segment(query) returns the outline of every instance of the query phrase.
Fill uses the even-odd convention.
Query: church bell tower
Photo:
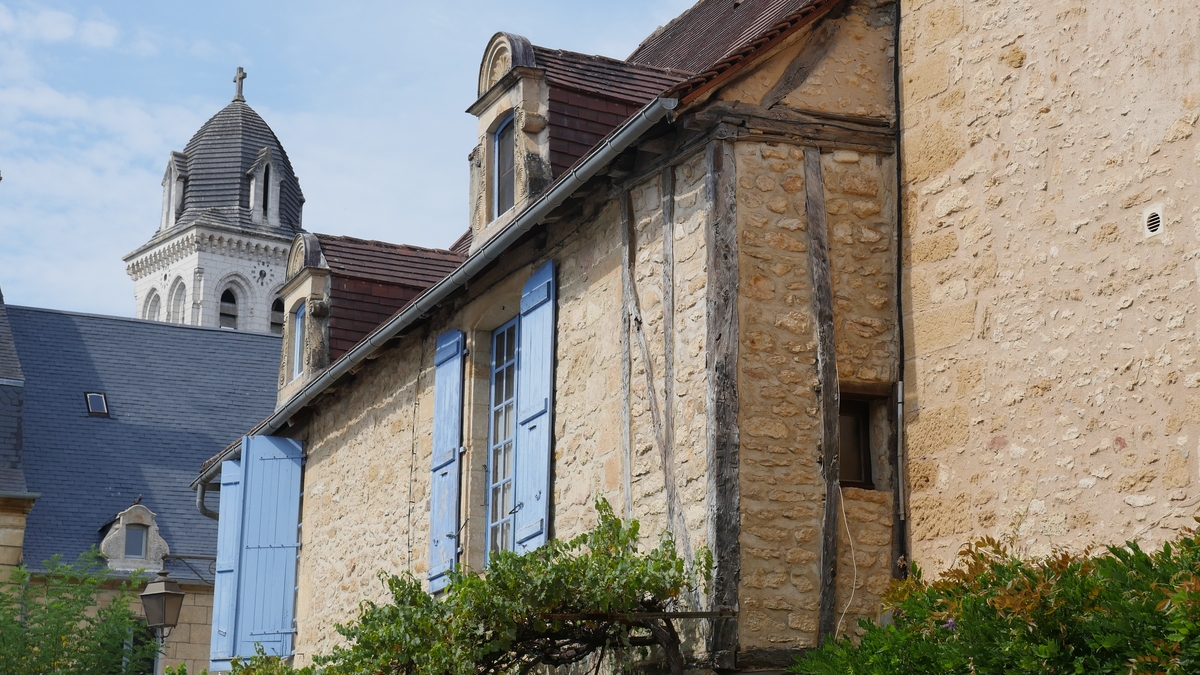
[[[304,197],[285,150],[266,122],[244,101],[243,82],[247,74],[240,66],[235,77],[236,93],[232,102],[207,121],[180,152],[172,152],[164,172],[161,223],[148,242],[125,257],[126,269],[135,284],[136,317],[182,324],[282,333],[283,305],[277,294],[283,283],[288,253],[293,238],[301,231],[301,216]]]

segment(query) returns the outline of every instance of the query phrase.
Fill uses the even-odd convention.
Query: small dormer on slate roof
[[[235,99],[206,122],[189,141],[182,153],[172,153],[164,183],[164,228],[171,229],[202,222],[290,237],[300,231],[304,197],[285,150],[266,122],[243,100]]]

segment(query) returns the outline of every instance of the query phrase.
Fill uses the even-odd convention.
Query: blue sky
[[[448,246],[466,227],[466,156],[476,142],[475,119],[462,111],[473,101],[479,61],[489,36],[500,30],[526,35],[535,44],[623,58],[649,33],[691,5],[691,0],[470,2],[193,2],[25,3],[0,1],[0,285],[7,303],[133,316],[133,289],[121,258],[148,239],[158,224],[162,175],[170,150],[181,150],[198,126],[232,99],[234,70],[241,65],[250,73],[245,85],[246,100],[270,124],[290,155],[306,197],[304,220],[307,230],[431,246]]]

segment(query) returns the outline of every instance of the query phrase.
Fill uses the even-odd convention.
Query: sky
[[[475,100],[478,67],[487,41],[497,30],[520,34],[541,46],[625,58],[643,38],[691,5],[693,0],[651,0],[480,2],[227,1],[179,2],[0,2],[0,290],[8,304],[126,316],[134,315],[133,285],[121,259],[149,239],[159,223],[162,176],[171,150],[181,150],[198,127],[232,99],[236,67],[246,68],[245,99],[273,128],[289,156],[305,194],[304,225],[310,231],[440,247],[450,245],[467,227],[467,156],[477,141],[476,119],[463,111]]]

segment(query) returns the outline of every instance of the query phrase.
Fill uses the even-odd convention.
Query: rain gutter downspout
[[[911,559],[908,538],[908,506],[907,502],[904,401],[905,347],[903,303],[903,266],[902,262],[904,198],[903,181],[901,67],[901,19],[902,13],[901,0],[895,0],[894,68],[894,107],[896,123],[896,230],[897,242],[895,280],[898,346],[896,397],[896,480],[899,523],[898,533],[901,537],[900,550],[906,561]]]
[[[449,275],[431,287],[391,319],[376,329],[252,431],[249,435],[271,435],[318,396],[324,389],[349,372],[376,350],[431,311],[451,294],[495,260],[514,243],[539,223],[572,194],[670,111],[676,109],[678,98],[656,98],[627,120],[580,163],[566,174],[499,233],[487,242]],[[201,487],[211,481],[221,469],[218,460],[201,473],[191,486],[197,491],[197,506],[203,514],[211,518],[211,511],[204,507]]]

